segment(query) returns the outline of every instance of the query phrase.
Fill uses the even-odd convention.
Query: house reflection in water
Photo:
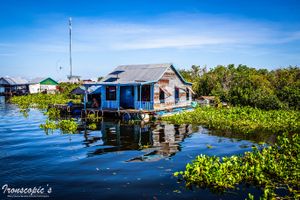
[[[99,125],[100,135],[96,136],[93,133],[95,132],[86,133],[84,142],[87,147],[97,145],[97,149],[89,153],[89,156],[100,155],[109,152],[113,152],[131,150],[142,150],[145,154],[141,156],[128,160],[128,162],[153,161],[168,157],[175,155],[176,152],[180,151],[180,147],[179,143],[181,142],[193,132],[191,125],[180,125],[180,126],[163,123],[155,123],[143,125],[135,125],[123,124],[119,121],[120,122],[101,122]]]

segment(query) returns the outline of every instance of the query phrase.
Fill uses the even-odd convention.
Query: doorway
[[[124,109],[133,109],[134,107],[134,87],[132,86],[121,86],[120,89],[120,107]]]

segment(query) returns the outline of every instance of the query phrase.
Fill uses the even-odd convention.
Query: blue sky
[[[273,69],[291,65],[300,65],[300,0],[254,0],[250,1],[232,0],[154,0],[124,1],[110,0],[97,1],[29,0],[18,1],[14,0],[6,1],[0,0],[0,76],[21,76],[29,78],[39,76],[50,76],[60,79],[65,77],[69,71],[68,56],[68,18],[73,17],[73,60],[74,74],[80,75],[85,78],[102,76],[106,74],[116,66],[121,64],[162,63],[171,62],[178,68],[189,68],[193,63],[202,66],[213,67],[219,64],[245,64],[253,67]]]

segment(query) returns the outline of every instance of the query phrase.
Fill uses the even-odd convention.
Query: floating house
[[[193,92],[191,88],[192,84],[184,80],[180,74],[172,64],[145,64],[143,65],[125,65],[119,66],[112,72],[102,79],[102,81],[96,84],[84,84],[87,89],[90,85],[98,86],[100,91],[98,98],[100,110],[136,110],[151,111],[170,110],[176,108],[191,106]]]
[[[15,95],[23,95],[28,93],[29,89],[28,87],[29,85],[28,81],[22,78],[16,77],[1,77],[0,80],[0,94],[3,95],[10,95],[8,96]]]
[[[29,86],[29,92],[32,93],[39,93],[43,92],[48,93],[54,93],[57,89],[58,81],[57,83],[54,79],[47,77],[49,78],[36,78],[30,81]]]

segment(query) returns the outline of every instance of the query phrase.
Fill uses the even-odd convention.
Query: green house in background
[[[29,83],[29,92],[32,93],[38,93],[42,92],[49,93],[55,93],[55,92],[57,89],[58,82],[51,78],[50,77],[46,78],[39,77],[39,78],[32,79]]]

